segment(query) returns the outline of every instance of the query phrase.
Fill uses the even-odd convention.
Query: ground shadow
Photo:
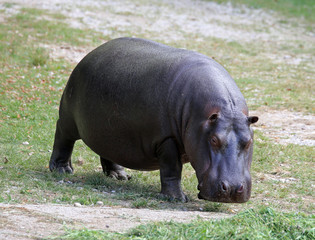
[[[145,208],[174,210],[195,211],[222,212],[227,212],[227,207],[223,204],[217,203],[213,203],[198,199],[194,196],[188,195],[190,200],[185,203],[164,198],[159,195],[160,189],[160,182],[156,181],[149,183],[143,182],[136,176],[132,176],[132,179],[128,181],[120,181],[106,176],[101,172],[82,172],[71,174],[61,174],[53,172],[52,174],[48,169],[39,168],[35,170],[35,172],[40,180],[46,181],[47,185],[51,186],[51,190],[59,192],[60,194],[67,193],[80,194],[77,190],[83,188],[86,195],[86,197],[95,196],[93,201],[102,200],[106,204],[124,206],[122,207]],[[71,199],[65,198],[65,203],[71,203]]]

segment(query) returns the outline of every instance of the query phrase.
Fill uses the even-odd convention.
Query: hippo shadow
[[[117,205],[125,207],[140,208],[165,209],[191,211],[226,212],[228,208],[224,204],[214,203],[198,199],[195,195],[188,192],[189,201],[185,203],[165,198],[160,196],[160,180],[159,171],[144,172],[132,170],[127,170],[132,177],[129,181],[124,181],[118,180],[105,176],[104,172],[86,171],[79,170],[73,174],[62,174],[55,172],[50,172],[47,168],[37,167],[33,172],[38,180],[45,182],[45,191],[54,193],[49,201],[57,203],[73,203],[77,201],[85,205],[92,205],[101,200],[106,205]]]
[[[133,177],[127,181],[122,181],[105,176],[103,172],[86,172],[80,171],[73,174],[60,174],[55,172],[51,173],[48,169],[41,177],[37,176],[46,182],[46,190],[51,191],[60,196],[56,199],[50,199],[54,202],[61,203],[72,203],[79,199],[80,204],[91,205],[96,204],[97,201],[101,201],[106,205],[119,205],[125,207],[164,209],[195,211],[205,210],[211,212],[221,212],[221,206],[209,207],[209,203],[206,202],[188,194],[190,201],[185,203],[180,202],[175,200],[171,200],[160,196],[160,187],[159,172],[157,171],[150,172],[128,171],[128,173]],[[44,169],[38,169],[34,172],[40,172]],[[224,213],[224,208],[222,210]]]

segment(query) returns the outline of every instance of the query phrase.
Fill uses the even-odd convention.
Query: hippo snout
[[[211,186],[209,187],[211,188],[202,188],[203,184],[199,184],[198,188],[199,188],[200,191],[198,195],[198,198],[215,202],[236,203],[241,203],[246,202],[249,200],[251,192],[251,184],[241,183],[234,184],[230,183],[227,181],[221,181],[216,184],[217,185]]]
[[[221,193],[228,195],[227,196],[237,194],[235,195],[239,194],[239,195],[244,193],[244,185],[242,183],[238,185],[232,186],[227,182],[224,182],[224,181],[219,185]]]

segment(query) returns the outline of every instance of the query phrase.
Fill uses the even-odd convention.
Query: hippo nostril
[[[229,188],[227,183],[222,182],[221,187],[223,192],[227,192]]]
[[[243,193],[244,189],[243,185],[240,185],[238,189],[235,191],[239,194]]]

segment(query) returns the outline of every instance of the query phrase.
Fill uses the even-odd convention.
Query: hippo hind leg
[[[123,167],[111,161],[104,158],[100,157],[102,168],[104,173],[108,176],[115,179],[120,180],[130,180],[131,178],[132,177],[125,172]]]
[[[75,141],[79,138],[73,138],[73,135],[77,132],[75,128],[75,132],[70,135],[66,133],[70,131],[72,129],[67,129],[67,131],[62,130],[67,128],[62,124],[60,118],[57,122],[53,151],[50,159],[49,166],[50,171],[54,171],[55,170],[60,173],[73,173],[73,168],[71,162],[71,156]]]

